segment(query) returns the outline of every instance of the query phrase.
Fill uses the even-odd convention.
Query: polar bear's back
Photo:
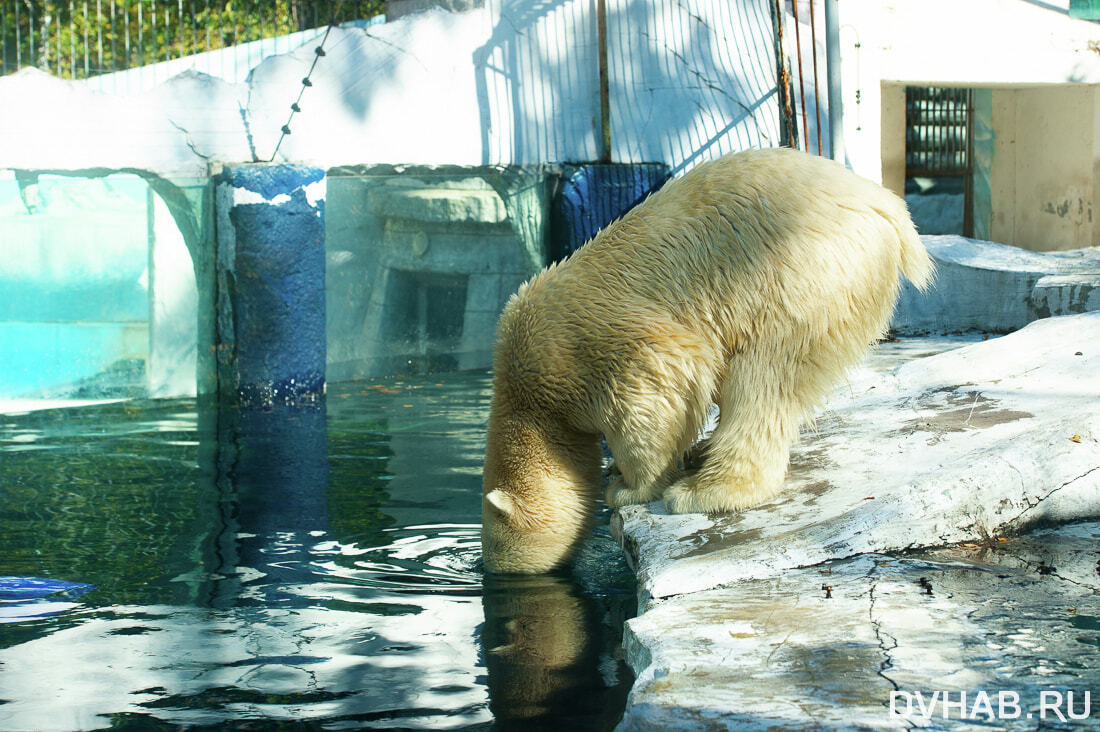
[[[501,317],[495,363],[500,385],[515,381],[525,391],[565,403],[577,402],[592,384],[620,384],[634,378],[651,385],[671,381],[696,384],[700,401],[733,355],[751,346],[793,361],[811,357],[818,361],[823,378],[834,378],[886,329],[903,272],[920,287],[931,275],[931,264],[901,198],[833,162],[785,148],[736,153],[701,165],[669,183],[564,261],[543,271],[520,289]]]
[[[821,279],[821,271],[805,271],[809,262],[827,263],[867,255],[893,258],[896,269],[901,267],[901,254],[912,227],[904,202],[891,192],[832,161],[783,148],[746,151],[701,164],[685,175],[673,180],[639,206],[601,232],[575,259],[597,270],[640,270],[643,274],[652,266],[670,267],[694,282],[709,280],[713,274],[729,274],[769,265],[801,269],[811,279]]]
[[[931,263],[912,226],[905,204],[898,196],[829,160],[782,148],[742,152],[704,163],[669,183],[578,251],[563,267],[582,292],[586,284],[623,303],[649,302],[689,320],[755,317],[762,310],[782,309],[784,317],[820,323],[820,307],[848,308],[850,298],[864,296],[893,301],[900,270],[921,287],[931,275]]]

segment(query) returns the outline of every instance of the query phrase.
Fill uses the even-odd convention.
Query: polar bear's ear
[[[501,517],[506,518],[515,514],[517,508],[513,497],[502,491],[498,490],[494,490],[485,495],[484,499]]]

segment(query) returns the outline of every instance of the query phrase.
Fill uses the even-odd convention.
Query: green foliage
[[[6,74],[30,65],[63,78],[85,78],[321,26],[369,18],[384,11],[384,0],[0,0],[0,71]]]

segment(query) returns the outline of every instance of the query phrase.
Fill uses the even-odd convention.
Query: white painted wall
[[[591,160],[598,156],[598,96],[594,0],[487,0],[485,7],[462,13],[432,10],[373,27],[334,29],[278,158],[328,165],[364,163],[496,164]],[[607,0],[614,160],[661,161],[678,170],[731,149],[777,144],[778,120],[769,0]],[[312,40],[297,51],[263,61],[244,83],[226,83],[192,71],[154,89],[127,96],[92,93],[87,84],[58,81],[32,70],[0,78],[0,167],[141,167],[170,175],[205,174],[207,161],[238,161],[270,158],[314,56]],[[1100,24],[1068,18],[1066,0],[843,0],[839,3],[843,76],[844,133],[851,167],[871,179],[882,180],[882,83],[891,81],[969,84],[1100,82]],[[808,13],[803,2],[800,15],[804,63],[810,73]],[[787,21],[787,52],[795,50],[791,21]],[[818,47],[823,46],[823,23],[818,22]]]
[[[489,0],[485,7],[462,13],[431,10],[372,27],[333,29],[320,59],[276,159],[330,166],[368,163],[479,164],[529,164],[597,159],[600,121],[594,0]],[[315,40],[290,53],[264,60],[243,83],[229,83],[191,70],[153,89],[130,95],[97,94],[84,83],[61,81],[30,69],[0,79],[0,167],[64,169],[138,167],[169,176],[205,175],[208,163],[270,159],[314,58]],[[731,150],[779,143],[769,0],[683,0],[607,0],[613,159],[619,162],[661,161],[678,170]]]

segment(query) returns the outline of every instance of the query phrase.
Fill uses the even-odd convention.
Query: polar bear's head
[[[482,530],[483,561],[487,570],[496,573],[518,573],[529,574],[547,572],[567,562],[585,537],[592,525],[594,496],[600,480],[600,451],[596,436],[548,437],[544,426],[534,426],[527,419],[491,419],[483,481]]]

